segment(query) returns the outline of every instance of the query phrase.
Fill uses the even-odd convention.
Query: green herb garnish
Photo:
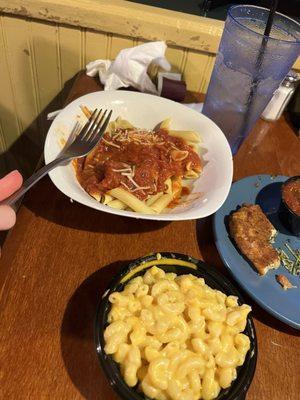
[[[300,275],[300,250],[295,250],[290,247],[288,243],[284,243],[287,249],[292,256],[293,258],[290,257],[284,250],[280,249],[277,250],[279,254],[282,263],[285,268],[293,275]]]

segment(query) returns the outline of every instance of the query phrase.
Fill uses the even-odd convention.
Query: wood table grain
[[[227,274],[218,255],[212,236],[211,218],[195,221],[174,222],[170,223],[129,219],[107,214],[73,203],[55,188],[49,178],[45,178],[28,193],[18,213],[17,224],[9,234],[3,246],[0,267],[0,397],[7,400],[30,399],[73,400],[77,399],[102,400],[118,399],[108,384],[97,360],[93,339],[93,324],[97,302],[112,277],[128,261],[154,251],[173,251],[185,253],[200,258]],[[300,343],[299,332],[276,320],[247,298],[252,306],[259,347],[257,370],[247,398],[251,400],[299,400]],[[234,159],[234,180],[258,173],[293,175],[300,173],[300,145],[299,140],[285,119],[281,118],[277,123],[258,122]],[[100,88],[96,80],[80,75],[72,89],[67,101]],[[201,97],[189,93],[188,101],[200,101]]]

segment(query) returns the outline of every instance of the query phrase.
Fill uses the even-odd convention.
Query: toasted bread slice
[[[230,217],[229,224],[230,234],[243,254],[251,261],[259,273],[259,274],[264,275],[269,269],[278,268],[280,264],[280,258],[278,253],[269,242],[276,236],[276,230],[258,205],[243,205],[240,209],[234,212]]]

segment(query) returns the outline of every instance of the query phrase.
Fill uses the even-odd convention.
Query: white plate
[[[200,133],[202,140],[201,147],[206,150],[202,157],[205,163],[202,175],[194,183],[193,192],[202,193],[201,197],[185,205],[178,206],[166,213],[155,215],[148,215],[127,211],[114,209],[99,203],[85,192],[79,184],[76,178],[74,169],[72,165],[58,167],[49,173],[51,179],[57,188],[70,198],[80,203],[98,210],[124,216],[155,220],[185,220],[202,218],[212,214],[221,207],[228,195],[232,180],[233,168],[231,150],[223,133],[212,121],[203,115],[181,104],[157,96],[127,91],[100,91],[83,96],[70,103],[55,119],[50,128],[46,139],[44,151],[46,164],[51,161],[61,152],[61,139],[67,139],[75,123],[76,117],[81,114],[79,106],[84,105],[91,109],[98,107],[113,109],[112,120],[120,116],[128,120],[136,127],[151,129],[165,118],[172,117],[171,125],[173,129],[186,130],[194,130]]]

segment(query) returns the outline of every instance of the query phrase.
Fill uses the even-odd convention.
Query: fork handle
[[[68,159],[60,157],[51,162],[44,166],[27,179],[23,184],[20,189],[19,189],[14,193],[10,196],[2,201],[0,201],[0,205],[12,205],[18,201],[30,188],[42,178],[51,170],[60,164],[64,161],[68,161]]]

